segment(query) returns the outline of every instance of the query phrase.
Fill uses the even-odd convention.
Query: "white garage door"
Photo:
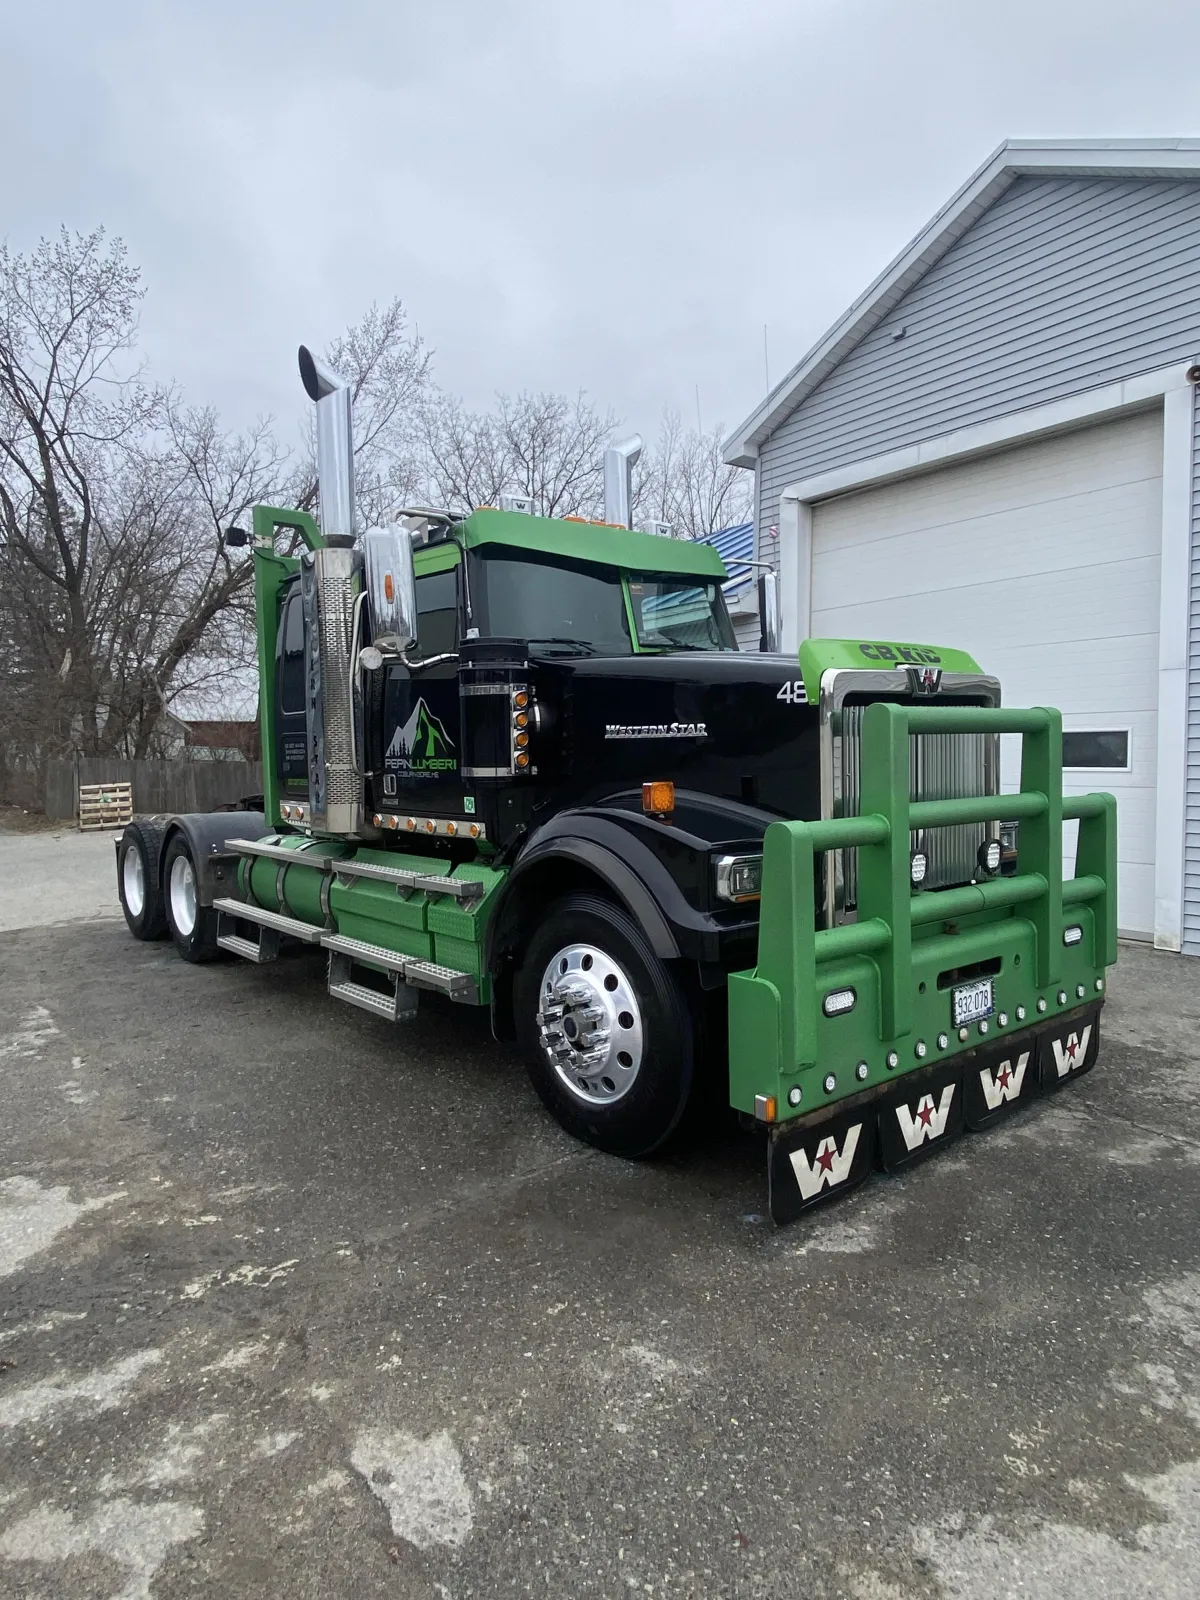
[[[813,507],[813,636],[914,640],[964,648],[1001,681],[1006,705],[1054,704],[1062,709],[1065,730],[1128,732],[1128,770],[1066,770],[1063,783],[1067,794],[1108,788],[1118,799],[1120,927],[1139,936],[1152,934],[1162,443],[1161,410],[1020,447],[879,488],[852,493]],[[1015,741],[1005,740],[1004,788],[1017,788]]]

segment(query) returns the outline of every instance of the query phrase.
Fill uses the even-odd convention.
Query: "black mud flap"
[[[1039,1030],[1038,1047],[1039,1076],[1042,1092],[1049,1092],[1086,1073],[1094,1064],[1098,1054],[1100,1038],[1099,1018],[1100,1004],[1096,1003],[1084,1010],[1076,1012]]]
[[[1038,1048],[1036,1039],[1027,1033],[1017,1038],[974,1053],[963,1065],[963,1095],[965,1120],[968,1128],[978,1130],[988,1127],[1037,1096],[1039,1091]]]
[[[916,1163],[949,1143],[961,1133],[964,1125],[962,1061],[951,1061],[900,1080],[896,1092],[878,1112],[879,1153],[882,1166],[890,1172]]]
[[[874,1163],[876,1136],[876,1114],[873,1106],[855,1113],[834,1117],[808,1128],[782,1126],[771,1131],[768,1162],[769,1207],[773,1220],[780,1225],[790,1222],[812,1207],[843,1194],[869,1176]]]

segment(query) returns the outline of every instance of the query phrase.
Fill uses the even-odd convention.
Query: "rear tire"
[[[694,1022],[678,977],[655,955],[641,929],[623,909],[597,896],[575,895],[555,903],[532,936],[513,988],[516,1029],[534,1088],[549,1111],[569,1133],[605,1151],[629,1158],[649,1156],[668,1140],[683,1116],[693,1084],[695,1052]]]
[[[164,863],[163,888],[167,923],[178,953],[188,962],[199,963],[214,959],[218,955],[217,938],[218,912],[200,904],[197,871],[188,842],[182,833],[176,833],[168,846]]]
[[[163,832],[161,825],[150,819],[139,819],[124,826],[119,848],[117,865],[119,896],[128,929],[137,940],[150,941],[162,938],[168,932],[159,869]]]

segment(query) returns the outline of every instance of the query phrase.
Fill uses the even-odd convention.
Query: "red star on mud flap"
[[[1068,1035],[1065,1042],[1056,1039],[1052,1042],[1056,1071],[1060,1079],[1065,1077],[1085,1061],[1092,1029],[1089,1023],[1080,1034],[1073,1031]]]
[[[790,1151],[790,1160],[802,1197],[806,1200],[813,1199],[824,1187],[832,1187],[846,1180],[849,1175],[862,1129],[862,1124],[856,1124],[847,1129],[840,1150],[835,1136],[827,1136],[821,1141],[811,1162],[803,1148]]]
[[[901,1135],[907,1150],[911,1152],[925,1142],[938,1138],[945,1132],[957,1085],[949,1082],[942,1088],[939,1099],[935,1102],[933,1094],[925,1093],[918,1101],[914,1113],[903,1103],[894,1108]]]
[[[979,1080],[988,1111],[995,1111],[1005,1102],[1015,1100],[1020,1096],[1030,1058],[1030,1051],[1024,1051],[1019,1055],[1015,1067],[1011,1059],[1004,1059],[994,1071],[986,1067],[979,1068]]]

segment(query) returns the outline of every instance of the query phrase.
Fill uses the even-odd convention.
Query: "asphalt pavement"
[[[300,951],[269,967],[183,965],[167,943],[136,944],[115,920],[0,933],[0,1596],[31,1597],[222,1597],[763,1596],[1073,1600],[1200,1593],[1200,966],[1127,946],[1111,987],[1100,1065],[1080,1083],[900,1178],[876,1178],[854,1196],[784,1231],[766,1218],[764,1156],[754,1139],[722,1125],[662,1163],[631,1165],[574,1144],[542,1112],[512,1051],[491,1041],[483,1017],[429,996],[415,1024],[393,1027],[328,999],[318,956]]]

